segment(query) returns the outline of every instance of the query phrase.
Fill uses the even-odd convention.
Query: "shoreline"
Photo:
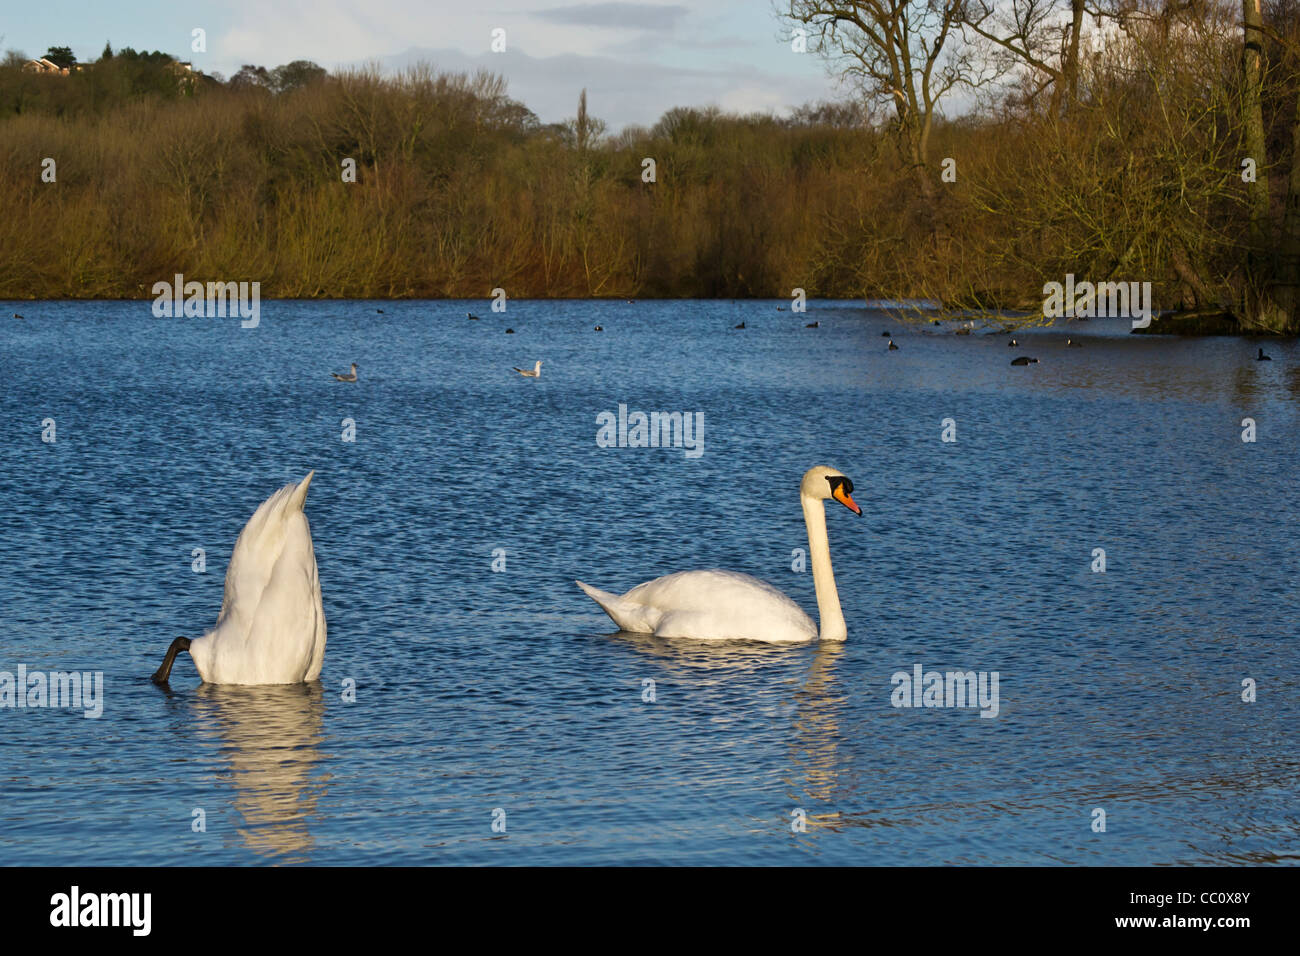
[[[1132,329],[1130,334],[1187,337],[1229,337],[1285,339],[1297,337],[1279,332],[1243,328],[1238,319],[1225,309],[1174,311],[1154,315],[1150,326]],[[859,297],[809,296],[809,302],[854,303],[914,324],[933,321],[938,316],[944,324],[965,321],[983,321],[987,324],[1004,324],[1015,330],[1024,319],[1026,327],[1046,327],[1022,306],[982,311],[952,311],[931,307],[898,308],[869,305],[871,301],[896,303],[908,301],[895,298],[865,300]],[[519,296],[511,301],[584,302],[636,304],[640,302],[727,302],[737,303],[790,302],[789,296],[714,297],[686,296],[541,296]],[[333,296],[260,296],[259,301],[277,302],[366,303],[441,302],[492,302],[492,296],[412,296],[377,297]],[[0,297],[0,301],[12,303],[56,303],[137,302],[143,304],[155,302],[158,296],[80,296],[49,297],[27,296],[23,297]],[[917,303],[934,300],[916,299]]]

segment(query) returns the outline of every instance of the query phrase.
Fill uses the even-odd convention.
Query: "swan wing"
[[[807,641],[817,638],[817,628],[807,614],[785,594],[766,582],[745,574],[720,570],[703,570],[672,574],[641,584],[620,597],[579,584],[608,614],[624,630],[670,637],[682,637],[705,640],[761,640],[779,642]]]
[[[253,673],[245,674],[245,683],[293,683],[318,679],[321,670],[325,640],[325,623],[317,568],[306,515],[300,511],[289,517],[285,544],[254,612],[246,641],[245,656]]]

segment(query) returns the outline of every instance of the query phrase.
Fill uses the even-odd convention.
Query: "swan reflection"
[[[648,634],[620,631],[611,636],[602,636],[602,640],[614,640],[645,656],[654,658],[662,663],[666,674],[683,674],[700,669],[717,669],[724,668],[735,671],[753,671],[762,667],[789,661],[792,655],[807,651],[807,645],[774,644],[758,641],[704,641],[687,638],[666,638]]]
[[[256,854],[285,863],[307,862],[314,845],[309,823],[316,817],[316,802],[325,789],[329,776],[315,770],[322,757],[324,697],[320,682],[305,684],[249,687],[205,684],[196,689],[195,722],[198,732],[218,742],[233,788],[233,805],[239,816],[237,831],[245,846]]]
[[[793,731],[790,737],[790,758],[793,772],[789,780],[793,792],[799,792],[824,803],[831,803],[836,797],[840,769],[839,748],[840,732],[838,713],[848,703],[836,672],[836,666],[844,653],[844,644],[823,642],[816,649],[803,685],[795,695],[795,712],[792,723]],[[840,813],[836,811],[828,814],[809,815],[808,822],[831,827],[839,821]]]

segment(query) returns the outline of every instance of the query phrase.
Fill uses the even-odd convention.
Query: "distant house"
[[[61,67],[49,60],[44,58],[40,58],[27,61],[23,67],[24,72],[50,74],[68,75],[69,71],[66,67]]]
[[[28,60],[23,67],[24,72],[52,75],[68,75],[72,72],[82,72],[86,65],[79,63],[74,64],[71,68],[63,67],[43,57],[38,59]]]

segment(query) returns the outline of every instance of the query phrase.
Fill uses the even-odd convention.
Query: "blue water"
[[[1074,326],[1086,347],[1066,350],[1062,331],[957,337],[845,303],[812,303],[805,317],[767,302],[511,302],[504,316],[480,302],[264,302],[256,330],[229,319],[153,319],[149,303],[10,303],[0,306],[5,381],[0,397],[0,669],[103,671],[103,717],[57,708],[0,709],[0,861],[9,864],[380,864],[1223,863],[1300,861],[1300,697],[1296,672],[1300,345],[1268,341],[1272,363],[1252,362],[1256,342],[1130,337],[1122,321]],[[204,687],[184,654],[165,694],[148,680],[174,636],[197,636],[216,621],[229,548],[259,501],[315,468],[308,504],[330,634],[319,685],[252,689]],[[843,646],[707,646],[620,635],[572,579],[618,590],[674,570],[723,566],[769,579],[815,615],[811,574],[792,571],[792,551],[806,546],[796,488],[804,469],[824,462],[851,476],[862,519],[831,502],[827,519],[849,638]],[[630,409],[705,413],[704,452],[596,446],[597,414]],[[892,707],[892,674],[913,669],[998,671],[1000,710]],[[356,361],[361,382],[339,385],[327,374]],[[1241,441],[1244,417],[1256,420],[1257,442]],[[955,419],[957,442],[940,441],[944,418]],[[206,549],[207,573],[192,571],[194,548]],[[1042,358],[1037,366],[1009,367],[1017,353]],[[537,381],[511,372],[545,361]]]

